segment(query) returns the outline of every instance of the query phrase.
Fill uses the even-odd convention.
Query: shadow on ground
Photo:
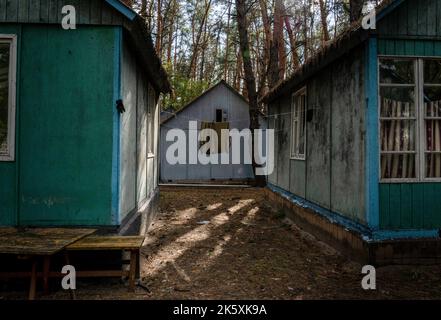
[[[135,292],[128,292],[125,283],[117,279],[79,280],[77,294],[78,299],[368,299],[441,299],[441,271],[439,267],[394,266],[377,269],[377,290],[368,292],[361,289],[362,266],[345,258],[308,234],[287,223],[283,213],[276,210],[264,199],[262,189],[169,189],[161,191],[161,214],[152,226],[141,253],[141,280]],[[27,297],[24,292],[0,293],[6,299],[21,299]],[[69,299],[68,292],[58,291],[42,299]]]

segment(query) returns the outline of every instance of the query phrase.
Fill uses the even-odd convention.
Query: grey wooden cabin
[[[441,48],[441,0],[388,0],[376,10],[376,29],[364,30],[361,24],[354,26],[318,53],[288,79],[269,93],[264,100],[268,103],[269,128],[276,129],[276,171],[267,179],[272,190],[361,235],[366,239],[438,238],[441,227]]]
[[[246,182],[254,177],[252,166],[244,164],[230,164],[226,165],[218,164],[211,164],[207,165],[197,164],[196,165],[184,164],[170,165],[166,159],[166,149],[174,142],[167,142],[166,139],[167,132],[171,129],[178,128],[183,130],[188,133],[189,125],[189,121],[193,120],[198,122],[198,128],[200,131],[202,122],[228,122],[230,129],[236,129],[240,130],[248,128],[250,124],[248,103],[246,99],[224,81],[221,81],[181,109],[173,116],[161,123],[160,146],[161,150],[160,173],[160,178],[161,182],[168,183],[220,181],[225,181],[232,180]]]

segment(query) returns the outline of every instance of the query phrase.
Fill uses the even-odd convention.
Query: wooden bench
[[[133,290],[135,286],[136,271],[139,262],[140,248],[142,247],[145,237],[135,236],[96,236],[92,235],[84,238],[66,247],[66,252],[79,251],[121,251],[130,252],[130,263],[128,271],[122,269],[120,270],[110,270],[88,271],[77,271],[77,277],[128,277],[129,281],[129,289]]]
[[[31,261],[32,265],[31,271],[27,272],[0,272],[0,278],[30,278],[29,300],[34,300],[36,296],[37,278],[43,278],[44,291],[48,293],[48,283],[50,275],[50,266],[52,257],[56,254],[59,253],[69,245],[95,232],[95,229],[59,228],[28,228],[24,229],[8,228],[0,228],[0,255],[11,255],[21,259],[27,259]],[[43,272],[38,273],[37,268],[39,260],[43,260]]]

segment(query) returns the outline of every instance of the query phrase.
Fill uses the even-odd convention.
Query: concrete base
[[[121,225],[118,231],[118,235],[131,236],[138,236],[136,235],[144,236],[148,231],[152,222],[153,222],[157,215],[159,211],[159,186],[153,193],[150,198],[143,203],[125,218]]]
[[[377,266],[389,265],[430,264],[441,264],[441,239],[437,238],[423,239],[409,239],[395,240],[373,241],[369,235],[359,233],[331,220],[309,208],[301,207],[279,194],[265,187],[265,194],[266,198],[277,206],[278,210],[283,210],[287,216],[289,218],[302,229],[312,234],[322,241],[330,245],[349,258],[364,264],[369,264]]]

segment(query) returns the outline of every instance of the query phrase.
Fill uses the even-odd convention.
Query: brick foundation
[[[365,264],[370,264],[378,266],[396,264],[441,264],[441,239],[408,239],[398,240],[376,241],[369,240],[356,231],[349,230],[344,226],[330,220],[309,208],[304,208],[299,206],[275,192],[265,187],[265,195],[267,200],[277,205],[277,208],[283,210],[287,216],[289,218],[302,229],[312,234],[322,241],[330,245],[349,258]]]

